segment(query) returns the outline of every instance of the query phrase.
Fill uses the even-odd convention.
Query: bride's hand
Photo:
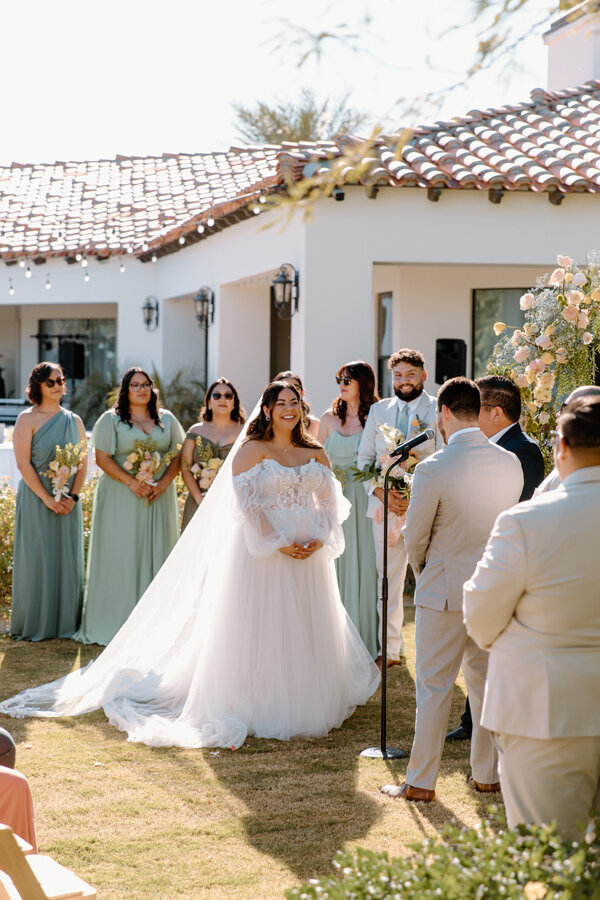
[[[281,552],[295,559],[306,559],[323,546],[322,542],[318,540],[314,540],[303,543],[295,543],[285,547],[279,548]]]

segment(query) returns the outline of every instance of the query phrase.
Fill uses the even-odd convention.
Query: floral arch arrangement
[[[579,268],[572,259],[561,254],[557,258],[558,267],[551,274],[540,277],[535,287],[520,298],[520,308],[525,311],[525,323],[520,329],[497,321],[494,326],[495,335],[505,335],[495,347],[487,370],[493,374],[501,374],[510,378],[521,388],[524,429],[537,440],[544,455],[548,469],[552,464],[551,434],[563,400],[575,387],[595,383],[597,366],[600,352],[600,254],[589,254],[587,266]]]

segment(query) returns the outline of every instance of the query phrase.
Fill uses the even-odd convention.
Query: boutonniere
[[[418,416],[414,416],[410,424],[412,429],[419,431],[423,431],[428,427],[426,422]]]

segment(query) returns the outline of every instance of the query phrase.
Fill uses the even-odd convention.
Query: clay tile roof
[[[361,138],[347,134],[334,141],[288,143],[277,146],[232,148],[225,152],[166,155],[146,158],[118,156],[114,159],[84,162],[62,161],[51,164],[14,163],[9,167],[0,167],[0,257],[9,263],[22,256],[37,260],[56,255],[72,258],[79,252],[104,257],[133,251],[142,261],[178,250],[253,215],[260,195],[279,190],[309,174],[326,173],[335,160],[341,160],[340,183],[401,187],[547,192],[551,191],[600,193],[600,81],[592,81],[578,88],[555,92],[533,89],[529,102],[495,109],[472,110],[465,117],[417,128],[403,147],[403,133],[382,134],[367,145],[362,159],[351,158],[346,166],[342,157],[346,150],[364,146]],[[211,227],[206,224],[210,215],[215,221]]]

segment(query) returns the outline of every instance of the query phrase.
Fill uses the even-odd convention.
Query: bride
[[[77,715],[102,707],[111,723],[128,734],[128,739],[154,746],[239,747],[248,735],[281,739],[323,736],[340,724],[377,689],[379,673],[340,601],[333,561],[343,550],[342,523],[350,509],[330,469],[326,452],[303,428],[301,398],[293,385],[277,381],[266,388],[257,415],[242,434],[207,496],[162,568],[118,634],[94,663],[55,682],[27,690],[0,704],[0,712],[16,717]]]

